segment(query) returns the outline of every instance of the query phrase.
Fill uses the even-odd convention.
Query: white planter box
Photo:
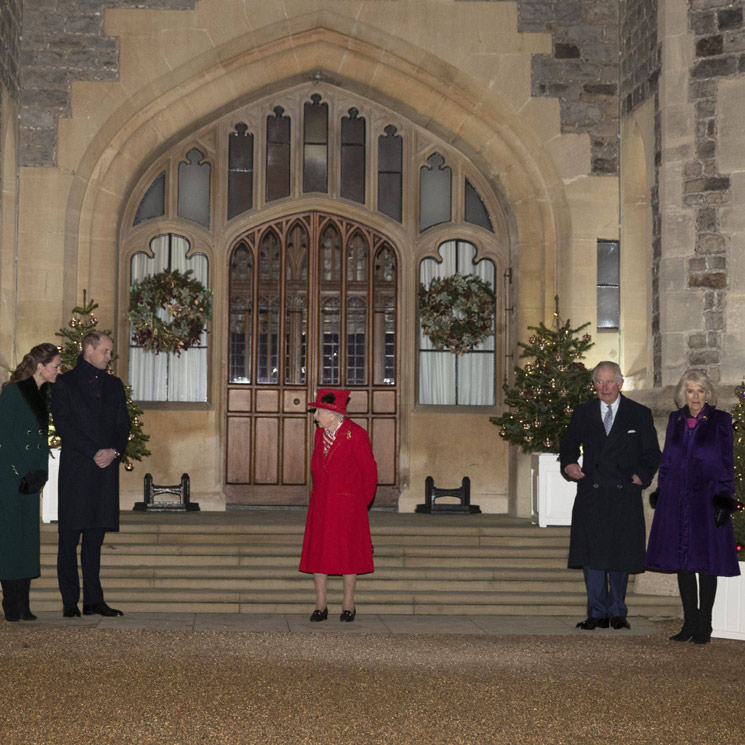
[[[42,491],[42,522],[49,523],[58,520],[58,482],[60,451],[59,449],[51,449],[48,464],[48,480]]]
[[[713,637],[745,640],[745,562],[739,563],[741,573],[739,577],[718,577],[717,590],[712,616]]]
[[[555,526],[567,526],[571,524],[572,510],[577,486],[575,482],[567,481],[561,474],[558,454],[550,453],[531,453],[531,499],[533,519],[540,527]]]

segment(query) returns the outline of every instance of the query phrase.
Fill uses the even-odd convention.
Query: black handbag
[[[27,473],[22,478],[19,487],[19,492],[22,494],[33,494],[39,492],[48,480],[48,471],[38,470],[36,471]]]

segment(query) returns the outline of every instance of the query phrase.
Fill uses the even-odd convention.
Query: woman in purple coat
[[[682,377],[676,389],[675,402],[680,408],[670,414],[658,477],[658,489],[650,497],[651,506],[656,507],[647,550],[646,564],[649,569],[664,572],[676,572],[684,611],[684,624],[680,632],[669,638],[674,641],[692,641],[698,644],[709,643],[711,634],[711,618],[717,584],[717,576],[736,576],[740,574],[730,515],[738,503],[734,500],[733,433],[731,415],[715,408],[716,396],[709,378],[703,372],[688,370]]]

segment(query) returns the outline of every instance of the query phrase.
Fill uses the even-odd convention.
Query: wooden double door
[[[315,426],[306,408],[319,388],[347,388],[352,392],[348,408],[351,418],[369,432],[380,475],[375,506],[394,506],[398,497],[399,397],[399,253],[386,237],[366,226],[335,215],[313,212],[289,216],[254,228],[237,240],[231,250],[229,268],[228,378],[226,394],[226,453],[225,490],[230,504],[307,504],[311,480],[310,461]]]

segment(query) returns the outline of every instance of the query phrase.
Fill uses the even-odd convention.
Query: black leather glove
[[[721,527],[727,524],[730,519],[731,514],[737,507],[737,501],[726,494],[718,494],[713,497],[714,517],[716,526]]]
[[[27,473],[22,478],[19,487],[19,492],[22,494],[33,494],[40,491],[47,481],[48,477],[47,471],[41,470]]]
[[[653,491],[648,496],[650,507],[654,510],[656,506],[659,496],[659,487]]]

